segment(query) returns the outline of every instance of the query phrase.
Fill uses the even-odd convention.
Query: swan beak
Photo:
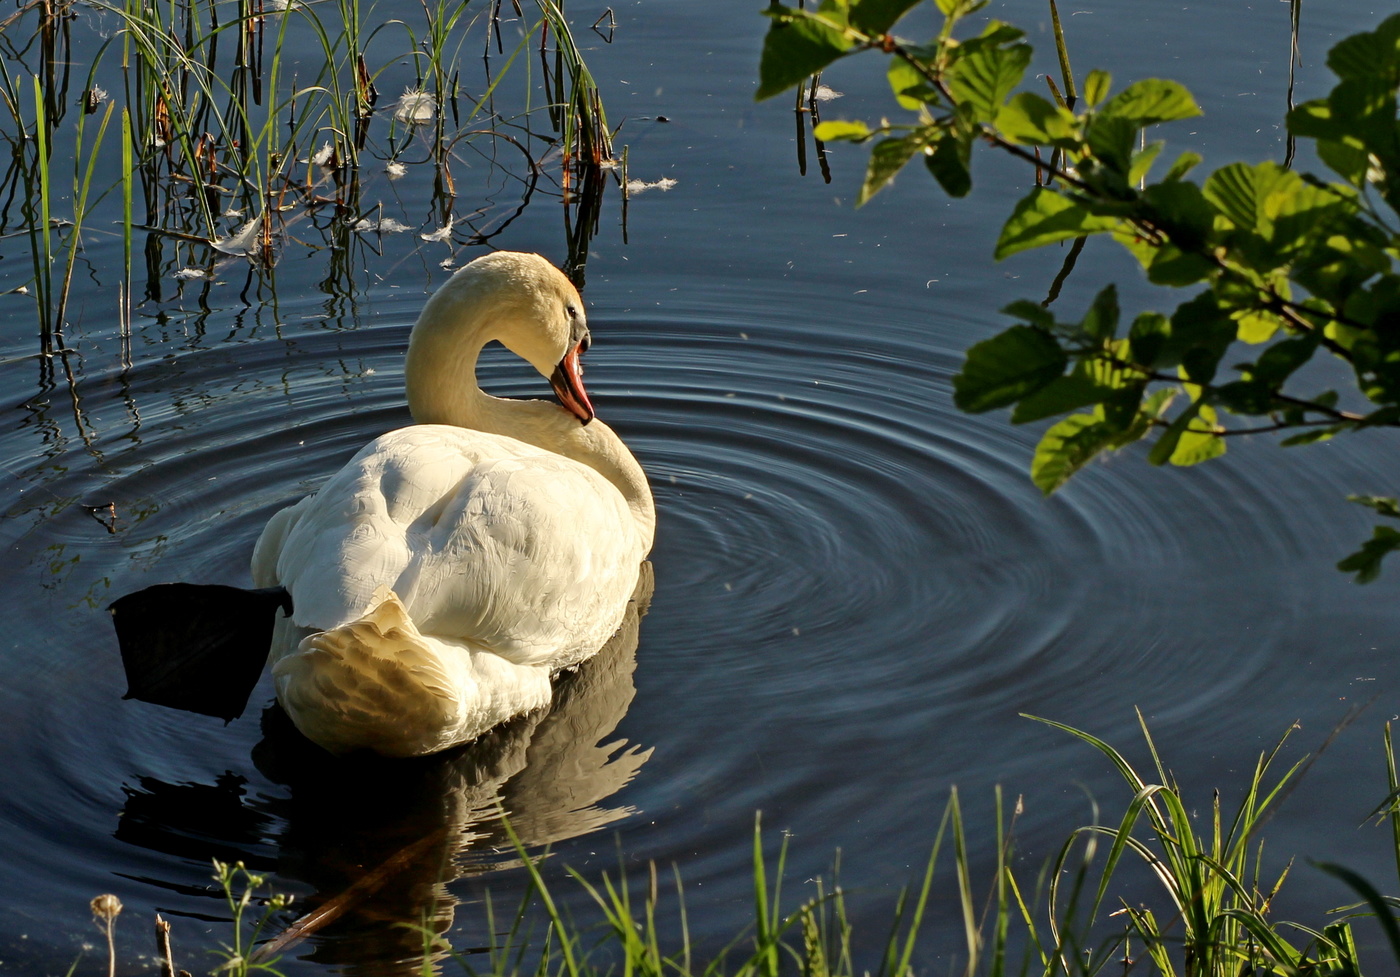
[[[550,379],[551,384],[556,395],[563,407],[576,416],[585,425],[595,417],[595,411],[584,388],[581,377],[582,369],[579,360],[584,343],[580,342],[569,351],[557,365]]]

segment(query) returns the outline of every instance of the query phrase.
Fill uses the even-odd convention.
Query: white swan
[[[293,598],[293,620],[280,626],[270,655],[278,699],[304,735],[335,753],[363,748],[397,756],[427,754],[470,740],[506,720],[549,703],[551,674],[592,656],[619,626],[652,540],[656,514],[643,469],[613,431],[597,420],[580,382],[578,358],[589,342],[580,295],[563,274],[539,255],[501,252],[480,258],[463,267],[429,299],[411,334],[405,382],[414,425],[387,433],[369,444],[315,494],[273,516],[256,545],[251,568],[257,587],[285,586]],[[561,403],[500,399],[487,394],[476,384],[475,369],[481,347],[496,339],[551,379]]]

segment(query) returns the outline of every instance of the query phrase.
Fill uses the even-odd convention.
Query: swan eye
[[[577,320],[578,316],[578,310],[574,305],[570,304],[566,306],[566,312],[570,320]]]

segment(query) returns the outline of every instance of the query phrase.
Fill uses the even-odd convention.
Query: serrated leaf
[[[917,4],[920,0],[853,0],[849,12],[849,21],[851,25],[868,34],[877,35],[885,34],[908,10]]]
[[[1143,191],[1142,198],[1149,209],[1152,222],[1165,231],[1174,244],[1184,251],[1197,252],[1203,249],[1211,237],[1217,211],[1193,182],[1171,181],[1151,185]]]
[[[1400,15],[1393,15],[1381,23],[1374,31],[1356,34],[1342,40],[1328,52],[1327,66],[1342,79],[1378,79],[1393,87],[1400,84]]]
[[[899,105],[907,110],[916,111],[925,104],[936,104],[939,100],[938,92],[912,64],[900,58],[893,58],[890,62],[887,72],[887,79]]]
[[[1129,330],[1129,340],[1131,355],[1134,362],[1149,369],[1155,368],[1158,364],[1158,358],[1171,336],[1170,326],[1167,318],[1157,313],[1142,313],[1137,316]]]
[[[1156,249],[1148,268],[1148,279],[1155,284],[1176,287],[1183,287],[1203,280],[1211,275],[1216,269],[1214,264],[1208,259],[1198,254],[1185,252],[1170,243]]]
[[[1089,108],[1096,106],[1106,98],[1111,87],[1111,75],[1106,71],[1095,69],[1090,72],[1085,80],[1083,97]]]
[[[1316,429],[1286,438],[1280,441],[1280,447],[1302,446],[1329,440],[1350,425],[1334,425],[1328,427]]]
[[[1144,181],[1152,166],[1166,143],[1157,141],[1149,144],[1131,157],[1127,181],[1131,184],[1139,184]]]
[[[1031,480],[1046,495],[1050,495],[1102,450],[1112,447],[1117,432],[1095,414],[1074,414],[1057,423],[1046,431],[1036,449],[1031,466]]]
[[[1282,320],[1275,315],[1265,311],[1252,311],[1237,317],[1238,329],[1237,335],[1240,341],[1250,344],[1257,344],[1268,342],[1282,325]]]
[[[955,198],[966,196],[971,189],[970,160],[971,146],[968,138],[956,133],[947,133],[934,143],[931,151],[925,155],[925,166],[948,195]]]
[[[1197,153],[1190,151],[1186,151],[1179,156],[1165,175],[1162,181],[1167,182],[1179,180],[1202,161],[1202,157]]]
[[[1195,418],[1204,405],[1199,401],[1194,401],[1177,416],[1153,445],[1148,454],[1148,462],[1155,466],[1163,465],[1173,456],[1187,427]]]
[[[976,121],[989,122],[995,118],[1003,102],[1020,82],[1032,56],[1031,46],[1017,42],[1009,47],[984,46],[968,51],[969,44],[964,44],[964,52],[953,65],[948,75],[949,86],[959,101],[970,106]]]
[[[1120,310],[1115,284],[1109,284],[1097,294],[1080,326],[1081,330],[1090,337],[1103,341],[1115,337]]]
[[[1296,175],[1283,169],[1270,160],[1255,166],[1235,162],[1217,170],[1206,180],[1201,193],[1239,228],[1252,231],[1260,230],[1264,199],[1281,181],[1290,178],[1297,179]]]
[[[1109,116],[1097,115],[1092,118],[1085,132],[1085,140],[1094,156],[1118,178],[1116,182],[1121,189],[1127,188],[1127,175],[1131,167],[1131,159],[1137,144],[1139,129],[1129,120]]]
[[[1361,549],[1345,558],[1337,564],[1337,569],[1347,573],[1355,573],[1355,582],[1362,584],[1371,582],[1379,575],[1382,561],[1388,554],[1400,548],[1400,532],[1388,526],[1375,526],[1373,538],[1364,543]]]
[[[855,204],[861,206],[892,181],[894,177],[916,152],[920,152],[926,144],[928,135],[920,130],[904,137],[884,139],[876,143],[872,150],[864,181]]]
[[[842,120],[828,120],[820,123],[813,130],[814,137],[824,142],[848,141],[855,142],[861,142],[871,137],[872,131],[864,122],[857,120],[852,121]]]
[[[1077,370],[1068,375],[1055,378],[1050,384],[1025,397],[1016,406],[1010,419],[1013,424],[1029,423],[1097,404],[1113,393],[1112,389],[1101,386],[1083,372]]]
[[[1047,309],[1038,303],[1028,300],[1016,300],[999,310],[1004,314],[1020,319],[1047,331],[1053,330],[1055,324],[1054,315]]]
[[[1247,415],[1260,415],[1268,413],[1274,405],[1274,399],[1270,387],[1262,382],[1239,380],[1216,387],[1212,395],[1213,401],[1233,413]]]
[[[1003,228],[995,252],[995,258],[999,260],[1015,253],[1046,244],[1083,235],[1105,232],[1116,228],[1120,222],[1117,218],[1096,216],[1080,205],[1051,189],[1042,187],[1035,189],[1019,202]]]
[[[1195,422],[1187,425],[1183,430],[1169,460],[1172,465],[1183,467],[1192,466],[1223,455],[1226,451],[1225,440],[1213,431],[1217,424],[1217,416],[1215,410],[1209,405],[1201,404]]]
[[[1071,113],[1033,93],[1023,92],[1016,95],[998,111],[995,124],[1005,137],[1011,141],[1031,145],[1053,145],[1059,143],[1066,144],[1065,148],[1072,148],[1075,142],[1075,120]]]
[[[777,94],[803,81],[811,75],[825,68],[852,48],[853,44],[844,33],[813,17],[785,8],[776,8],[783,16],[775,16],[765,38],[759,66],[760,83],[755,98],[762,100]]]
[[[953,378],[955,405],[961,410],[976,413],[1010,405],[1047,385],[1063,373],[1067,363],[1067,356],[1055,339],[1043,331],[1029,326],[1014,326],[994,337],[974,345],[968,350],[962,371]]]
[[[1134,83],[1105,103],[1099,111],[1099,115],[1120,118],[1140,127],[1201,115],[1201,110],[1188,90],[1177,82],[1161,79],[1145,79]]]

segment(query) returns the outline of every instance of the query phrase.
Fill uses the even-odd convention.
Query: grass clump
[[[674,871],[674,908],[665,907],[657,867],[650,862],[644,886],[634,885],[623,872],[591,879],[569,868],[569,880],[582,888],[598,917],[583,925],[570,916],[539,869],[541,863],[506,826],[528,881],[526,894],[510,916],[500,917],[488,893],[483,906],[488,943],[469,952],[439,950],[438,934],[425,925],[421,971],[431,974],[450,958],[470,977],[908,977],[928,970],[930,948],[920,945],[921,930],[939,890],[956,911],[963,938],[936,969],[969,977],[1083,977],[1137,973],[1174,977],[1361,977],[1365,972],[1353,926],[1359,917],[1374,919],[1390,948],[1373,961],[1374,973],[1389,972],[1400,960],[1399,900],[1381,895],[1371,882],[1349,869],[1324,863],[1316,867],[1349,885],[1361,899],[1316,927],[1274,919],[1271,908],[1293,865],[1266,876],[1260,829],[1305,772],[1306,757],[1277,773],[1282,741],[1258,758],[1238,806],[1227,813],[1217,793],[1199,826],[1143,722],[1151,766],[1145,776],[1114,748],[1084,731],[1039,719],[1080,739],[1108,757],[1132,793],[1117,823],[1092,823],[1073,830],[1034,881],[1028,884],[1015,867],[1015,823],[1022,810],[1019,799],[1008,816],[1000,789],[995,796],[995,866],[984,892],[969,854],[962,804],[955,788],[948,799],[918,886],[898,893],[883,943],[858,942],[836,866],[831,882],[817,877],[797,905],[785,908],[786,837],[774,857],[765,855],[760,820],[755,820],[752,853],[752,921],[719,952],[705,958],[691,940],[681,873]],[[223,972],[275,971],[275,955],[314,931],[308,914],[275,939],[260,942],[287,900],[255,898],[266,879],[216,861],[216,877],[225,896],[234,936],[222,949]],[[1388,725],[1384,740],[1391,792],[1373,813],[1389,821],[1400,871],[1400,787]],[[1145,869],[1157,892],[1142,901],[1143,888],[1126,875],[1135,864]],[[94,912],[110,937],[113,912],[104,916],[94,899]],[[950,872],[938,873],[940,859],[953,861]]]
[[[596,927],[581,927],[564,914],[534,862],[520,849],[531,886],[502,937],[493,937],[480,967],[470,955],[455,958],[472,977],[522,977],[527,974],[590,977],[612,972],[631,977],[907,977],[927,967],[928,948],[918,946],[945,847],[953,864],[944,881],[958,909],[963,937],[946,972],[1001,977],[1012,974],[1046,977],[1095,977],[1100,974],[1150,973],[1168,977],[1240,977],[1244,975],[1359,977],[1363,971],[1352,924],[1358,916],[1377,916],[1395,955],[1375,962],[1379,973],[1400,962],[1400,930],[1392,911],[1400,901],[1383,897],[1361,876],[1333,865],[1317,866],[1352,886],[1364,900],[1317,927],[1274,919],[1271,907],[1293,864],[1267,877],[1259,831],[1303,773],[1306,757],[1277,773],[1283,741],[1258,758],[1237,809],[1227,813],[1216,791],[1204,828],[1197,828],[1179,787],[1162,762],[1146,725],[1142,726],[1153,766],[1145,775],[1109,744],[1073,727],[1042,720],[1083,740],[1109,758],[1133,793],[1117,823],[1094,823],[1073,830],[1038,878],[1028,883],[1014,868],[1016,803],[1009,817],[1000,790],[996,793],[995,867],[986,892],[979,892],[968,848],[962,804],[954,789],[945,808],[918,888],[900,891],[889,921],[888,936],[873,959],[861,961],[842,887],[816,879],[813,894],[790,910],[781,907],[786,840],[772,863],[764,857],[758,821],[753,835],[753,922],[715,958],[700,962],[689,937],[683,887],[677,872],[673,917],[661,923],[661,895],[654,863],[640,895],[621,875],[592,881],[570,870],[602,916]],[[1392,793],[1379,811],[1390,819],[1400,865],[1400,792],[1387,730]],[[1127,875],[1134,862],[1146,869],[1159,894],[1144,903],[1126,897],[1141,890]],[[542,915],[543,934],[527,927],[533,901]],[[487,899],[488,931],[501,930]]]

